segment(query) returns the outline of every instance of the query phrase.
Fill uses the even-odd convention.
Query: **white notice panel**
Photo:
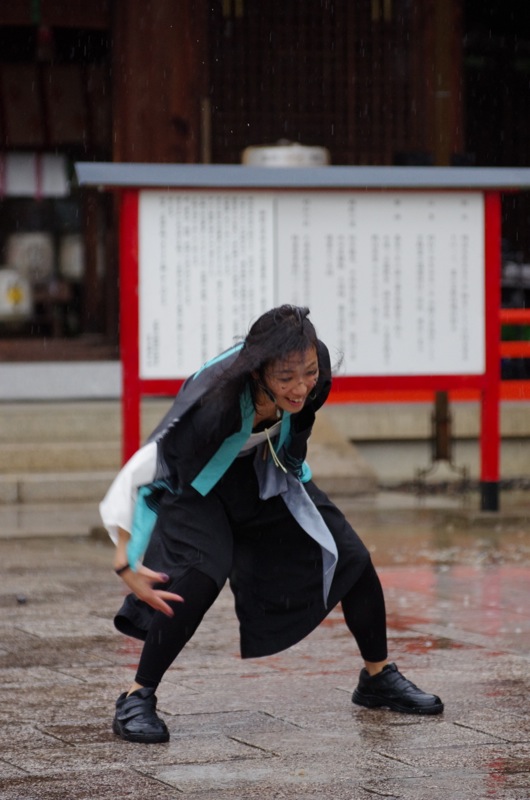
[[[341,374],[358,375],[482,374],[485,369],[484,290],[484,213],[482,193],[454,192],[235,192],[140,192],[140,378],[182,378],[244,334],[250,321],[267,308],[286,302],[309,306],[318,333],[331,349],[333,362],[343,356]]]
[[[482,374],[485,369],[484,286],[484,217],[483,198],[480,193],[384,193],[282,195],[279,201],[279,244],[280,260],[278,292],[282,301],[304,303],[310,307],[321,338],[332,345],[344,357],[342,373],[352,375]]]
[[[205,361],[230,346],[247,332],[249,321],[274,304],[273,269],[273,196],[252,193],[164,192],[140,192],[139,226],[140,378],[182,378],[192,373]]]

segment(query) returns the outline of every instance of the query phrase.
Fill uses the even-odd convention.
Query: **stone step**
[[[24,442],[17,444],[1,444],[0,449],[0,474],[10,475],[24,473],[58,473],[85,472],[118,469],[120,464],[120,442],[115,440],[91,442],[87,441],[39,442],[34,443]]]
[[[0,503],[28,503],[35,497],[42,498],[34,502],[65,502],[71,497],[77,502],[98,502],[121,463],[121,403],[117,400],[0,403]],[[426,403],[328,405],[319,413],[309,447],[309,462],[317,482],[332,495],[374,493],[378,486],[392,486],[414,480],[419,470],[428,468],[431,461],[431,405]],[[530,475],[530,416],[526,403],[505,402],[502,406],[501,423],[503,438],[501,453],[501,479],[520,479]],[[478,440],[479,410],[477,403],[453,403],[451,409],[454,419],[454,466],[467,467],[469,478],[478,479],[480,474],[480,456]],[[145,438],[166,411],[170,399],[148,398],[142,403],[142,434]],[[460,480],[460,473],[437,469],[428,477],[434,481]]]
[[[50,504],[40,503],[10,504],[0,505],[0,539],[33,539],[43,537],[53,537],[54,541],[58,537],[85,537],[97,534],[97,547],[111,542],[101,527],[101,522],[96,503],[75,501],[69,503],[65,501],[60,503],[55,502]]]
[[[0,446],[0,504],[99,502],[110,484],[121,464],[121,444],[116,432],[119,421],[119,406],[115,404],[90,403],[86,404],[68,404],[60,408],[60,404],[34,406],[29,413],[27,408],[11,409],[11,434],[7,420],[3,419],[3,441]],[[319,415],[310,444],[310,462],[314,477],[322,488],[332,494],[363,494],[376,492],[377,480],[375,473],[352,445],[337,433],[330,417],[324,412]],[[145,425],[150,431],[167,406],[167,401],[162,408],[152,404],[144,418]]]
[[[105,494],[116,474],[116,471],[95,470],[87,472],[59,473],[55,472],[0,475],[0,505],[35,504],[54,504],[92,503],[95,509]],[[361,495],[375,493],[377,486],[374,473],[360,466],[357,460],[355,467],[350,459],[346,460],[325,448],[317,448],[311,463],[313,475],[319,486],[330,495]]]
[[[13,474],[0,476],[0,504],[5,505],[30,504],[92,504],[97,511],[97,505],[103,497],[116,473],[114,469],[113,471],[94,471],[86,472]]]
[[[97,442],[121,441],[121,404],[117,401],[103,401],[50,402],[28,403],[0,403],[0,445],[12,443]],[[142,403],[142,434],[146,437],[164,414],[170,402],[165,399],[150,399]]]

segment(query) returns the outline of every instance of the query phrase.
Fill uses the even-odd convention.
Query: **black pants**
[[[280,494],[262,500],[253,463],[254,455],[237,458],[215,488],[203,497],[188,485],[178,495],[167,491],[161,495],[158,517],[144,561],[146,566],[171,576],[173,590],[186,598],[186,603],[175,610],[176,617],[182,620],[182,630],[177,636],[180,648],[186,642],[217,595],[213,582],[219,592],[228,579],[234,595],[236,612],[239,622],[241,656],[245,658],[271,655],[293,646],[318,626],[333,607],[339,604],[359,581],[370,562],[370,554],[339,508],[311,481],[304,485],[306,493],[333,537],[338,551],[338,560],[326,605],[323,597],[321,548],[294,518]],[[145,640],[153,622],[153,610],[129,595],[114,621],[119,630]],[[363,606],[365,596],[376,599],[381,590],[377,578],[372,578],[364,591],[362,582],[355,594]],[[346,602],[348,619],[354,616],[351,603]],[[356,631],[363,625],[360,618],[352,624]],[[370,610],[376,601],[371,599],[368,603]],[[155,626],[166,624],[162,619]],[[382,600],[377,604],[384,609]]]
[[[184,597],[185,603],[171,603],[175,616],[171,618],[158,611],[154,615],[144,645],[135,680],[143,686],[156,688],[163,676],[185,645],[193,635],[205,614],[219,594],[218,586],[210,577],[195,569],[190,569],[184,576],[172,582],[169,590]],[[384,661],[387,656],[386,617],[384,598],[381,584],[371,561],[368,562],[360,577],[343,597],[341,602],[346,623],[354,637],[364,660],[373,662]]]

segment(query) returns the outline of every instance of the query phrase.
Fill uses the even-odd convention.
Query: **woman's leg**
[[[157,700],[154,692],[165,672],[194,633],[206,612],[218,595],[220,590],[214,580],[195,569],[189,569],[182,578],[175,580],[171,583],[171,590],[181,595],[184,599],[183,603],[171,603],[174,613],[174,617],[169,617],[160,612],[155,613],[144,644],[134,684],[128,693],[123,693],[117,700],[113,728],[114,732],[124,740],[145,743],[159,743],[168,741],[169,733],[165,722],[157,716],[156,710]]]
[[[212,579],[196,569],[190,569],[186,574],[169,585],[168,590],[184,597],[184,603],[170,603],[175,614],[172,618],[158,611],[153,618],[142,652],[135,679],[135,688],[144,687],[157,688],[164,674],[193,635],[205,614],[217,597],[220,590]]]
[[[163,586],[183,597],[184,602],[172,604],[173,618],[156,611],[144,628],[147,632],[133,687],[118,698],[113,725],[114,732],[128,741],[151,743],[168,741],[169,733],[165,724],[157,715],[155,690],[166,671],[193,634],[225,583],[231,570],[233,558],[233,535],[225,504],[214,489],[205,498],[188,485],[178,494],[165,490],[159,499],[158,517],[144,560],[146,566],[172,576],[171,584]],[[126,623],[120,629],[127,631]]]
[[[403,713],[424,714],[437,714],[443,712],[444,705],[438,696],[424,692],[401,674],[395,664],[388,664],[387,657],[386,612],[383,592],[380,581],[370,560],[360,578],[343,598],[342,603],[345,620],[356,640],[365,663],[365,667],[361,672],[358,685],[353,693],[352,701],[358,705],[369,707],[387,707]]]
[[[386,663],[388,653],[387,648],[386,613],[383,590],[379,578],[370,559],[363,573],[346,595],[342,598],[342,606],[346,624],[355,638],[364,661],[373,664]]]

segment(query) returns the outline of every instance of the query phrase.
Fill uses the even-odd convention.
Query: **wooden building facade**
[[[243,148],[285,140],[327,147],[333,164],[366,165],[404,164],[518,166],[530,165],[530,27],[522,0],[482,3],[477,0],[157,0],[23,0],[0,6],[0,274],[32,240],[24,234],[47,234],[52,256],[43,273],[29,271],[33,296],[33,313],[16,324],[0,315],[0,358],[8,360],[116,358],[119,321],[115,199],[71,184],[64,193],[42,192],[42,158],[48,154],[62,157],[67,173],[78,160],[167,163],[239,163]],[[530,260],[529,208],[526,198],[512,198],[507,204],[508,246],[521,261]],[[26,184],[13,172],[17,164],[35,170],[36,179]]]

